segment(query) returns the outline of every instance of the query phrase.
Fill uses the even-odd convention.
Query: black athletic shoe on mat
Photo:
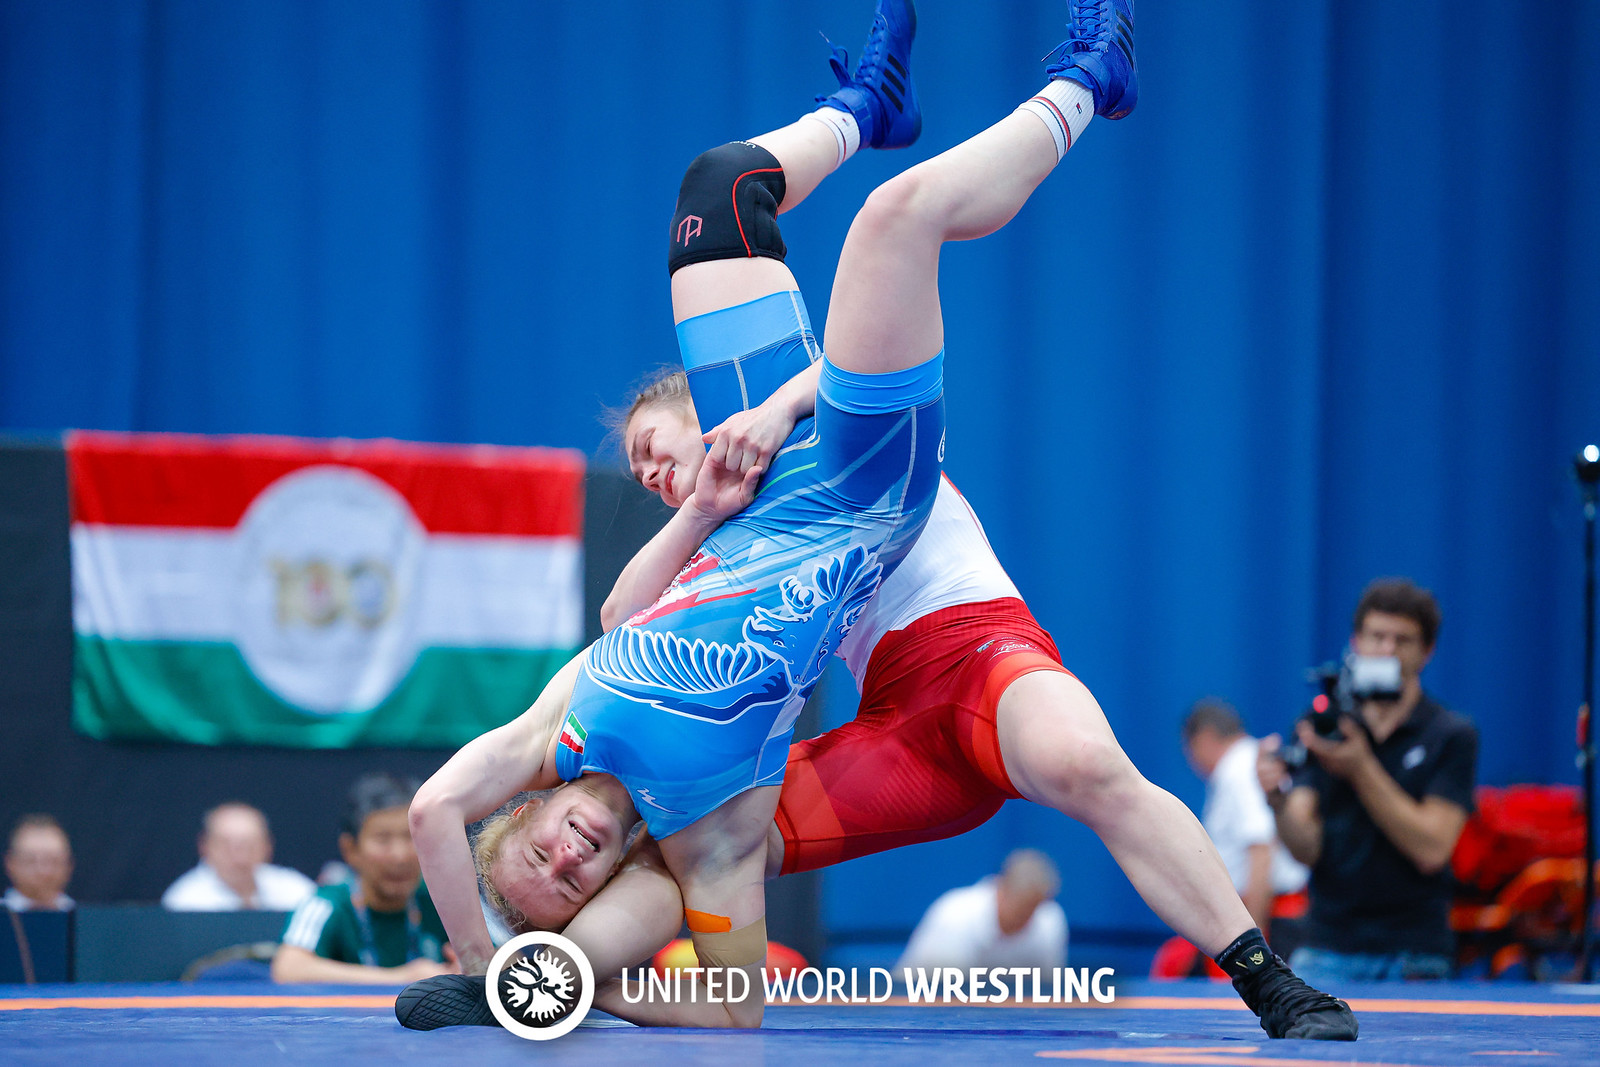
[[[499,1026],[488,1005],[485,981],[482,975],[441,974],[412,983],[398,995],[395,1005],[396,1018],[403,1027],[425,1031],[447,1026],[462,1025]]]
[[[1259,1016],[1261,1028],[1272,1038],[1327,1040],[1357,1040],[1359,1024],[1346,1002],[1313,988],[1293,973],[1280,957],[1273,955],[1271,964],[1252,973],[1239,975],[1232,979],[1234,987],[1245,1002]]]

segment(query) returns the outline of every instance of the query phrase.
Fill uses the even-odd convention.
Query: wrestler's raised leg
[[[888,181],[871,195],[851,226],[836,275],[825,343],[831,362],[850,372],[876,374],[907,368],[931,359],[944,348],[938,288],[938,263],[943,243],[983,237],[1006,225],[1081,135],[1094,113],[1117,119],[1131,111],[1138,92],[1132,45],[1131,6],[1120,24],[1113,3],[1074,2],[1072,8],[1072,35],[1055,51],[1045,87],[1001,121],[964,142]]]
[[[836,48],[831,61],[841,87],[815,111],[777,130],[708,151],[691,164],[681,189],[669,261],[675,322],[799,287],[783,261],[784,248],[774,217],[793,209],[861,147],[896,148],[913,144],[921,130],[921,115],[909,69],[916,14],[910,0],[879,0],[860,63],[853,73],[846,73],[844,51]]]
[[[692,164],[681,187],[669,256],[674,310],[686,370],[691,376],[714,361],[752,357],[786,341],[795,329],[810,334],[794,278],[782,261],[785,250],[775,217],[796,204],[848,156],[854,138],[880,148],[909,143],[918,133],[913,93],[893,94],[894,86],[907,87],[915,18],[908,0],[880,0],[860,66],[846,83],[824,111],[749,142],[738,142],[706,152]],[[717,1025],[759,1026],[763,1000],[757,973],[766,953],[764,882],[767,833],[775,815],[779,790],[770,786],[747,791],[658,842],[666,865],[679,884],[697,955],[703,965],[744,971],[751,979],[752,996],[726,999],[727,1018]],[[684,324],[703,316],[719,325],[714,331]],[[850,448],[855,439],[842,433],[833,448]],[[769,303],[777,304],[774,316],[763,313]]]

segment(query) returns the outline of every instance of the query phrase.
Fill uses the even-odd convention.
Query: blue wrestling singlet
[[[764,477],[752,504],[713,533],[657,602],[589,646],[572,694],[558,749],[557,771],[567,781],[589,771],[613,774],[626,785],[654,837],[661,838],[682,829],[746,789],[781,783],[795,719],[829,659],[877,587],[909,550],[933,505],[943,453],[942,354],[914,368],[889,374],[861,375],[824,364],[814,418],[798,425]],[[688,320],[679,326],[680,341],[701,426],[712,427],[732,412],[759,402],[819,354],[798,293],[784,293]]]

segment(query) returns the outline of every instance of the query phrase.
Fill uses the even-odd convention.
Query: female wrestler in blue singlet
[[[480,969],[490,953],[462,825],[490,813],[516,791],[577,779],[534,811],[523,848],[496,871],[496,884],[526,901],[527,919],[546,928],[560,926],[612,871],[635,812],[644,817],[683,896],[701,962],[754,969],[765,955],[763,864],[793,717],[860,607],[905,551],[932,503],[942,453],[938,260],[943,242],[981,237],[1006,223],[1056,165],[1092,109],[1111,115],[1117,105],[1069,56],[1041,96],[983,133],[879,187],[859,213],[842,250],[833,293],[814,424],[797,429],[766,471],[730,475],[724,442],[714,444],[687,494],[676,469],[655,470],[667,498],[686,502],[640,559],[684,559],[683,538],[701,539],[697,519],[731,515],[765,474],[753,502],[711,535],[662,598],[568,664],[523,717],[467,746],[423,788],[413,808],[413,830],[432,894],[464,965]],[[686,366],[704,387],[775,389],[815,347],[775,222],[862,143],[884,148],[910,142],[920,125],[907,67],[912,24],[909,6],[885,0],[856,76],[818,114],[762,137],[712,150],[695,161],[684,178],[672,231],[672,295]],[[735,1026],[760,1022],[758,998],[729,1008]]]

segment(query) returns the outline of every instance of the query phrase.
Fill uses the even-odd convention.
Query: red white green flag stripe
[[[573,714],[569,712],[559,738],[559,744],[571,750],[574,754],[579,755],[583,753],[586,740],[586,731]]]
[[[582,642],[582,456],[565,450],[438,446],[399,443],[78,433],[68,439],[76,655],[75,724],[93,737],[320,747],[360,745],[455,746],[519,714]]]

